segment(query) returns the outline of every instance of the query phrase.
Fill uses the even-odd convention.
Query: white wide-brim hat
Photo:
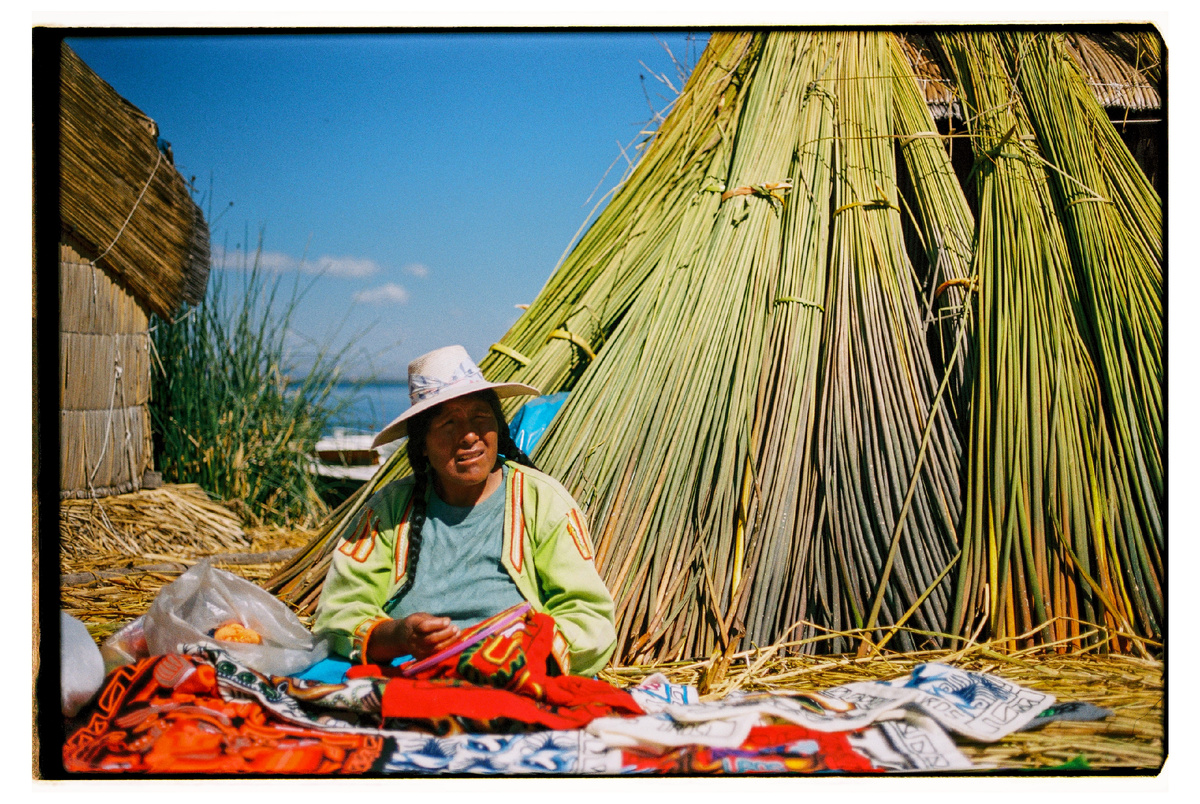
[[[452,399],[491,388],[501,398],[522,395],[541,395],[538,389],[522,383],[489,383],[461,345],[455,345],[437,349],[413,360],[408,366],[408,384],[412,406],[389,424],[376,436],[372,444],[373,449],[407,435],[407,420],[421,412]]]

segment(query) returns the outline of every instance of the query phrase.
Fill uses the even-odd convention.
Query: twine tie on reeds
[[[526,357],[517,351],[500,343],[494,343],[489,348],[489,350],[495,351],[511,358],[523,367],[529,365],[530,359]]]
[[[596,354],[588,343],[579,336],[564,329],[555,329],[547,336],[547,343],[550,339],[557,338],[567,340],[577,346],[591,360],[596,359]]]
[[[777,305],[787,303],[799,304],[803,306],[816,309],[823,313],[825,312],[824,306],[816,301],[799,297],[791,296],[781,296],[774,300],[773,305]]]
[[[785,181],[742,186],[723,192],[721,197],[722,203],[734,197],[750,195],[768,200],[774,206],[784,204],[784,195],[794,187],[790,179]]]
[[[158,168],[162,161],[163,153],[159,150],[156,162],[134,204],[130,210],[125,220],[109,244],[93,261],[94,264],[107,255],[110,250],[114,247],[135,213],[151,183]]]

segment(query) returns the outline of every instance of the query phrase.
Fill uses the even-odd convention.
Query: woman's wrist
[[[366,657],[368,662],[377,664],[386,662],[411,652],[406,649],[402,621],[391,619],[381,622],[371,630],[367,643]]]

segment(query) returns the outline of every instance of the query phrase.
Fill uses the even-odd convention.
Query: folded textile
[[[847,701],[840,690],[858,690],[871,686],[871,694],[884,695],[884,690],[915,691],[914,695],[905,701],[908,706],[927,714],[948,730],[974,740],[990,742],[1000,739],[1025,725],[1055,701],[1054,696],[1026,688],[991,674],[972,672],[937,663],[918,665],[908,677],[901,677],[888,682],[869,684],[850,684],[824,693]]]
[[[250,774],[360,774],[382,767],[384,754],[391,754],[392,741],[379,733],[335,733],[281,722],[256,701],[228,699],[219,692],[216,668],[202,659],[168,653],[120,667],[108,677],[95,711],[86,724],[68,738],[63,748],[64,769],[69,773],[101,773],[110,772]]]
[[[856,682],[821,691],[789,694],[757,693],[729,696],[721,701],[691,705],[666,705],[662,711],[678,722],[690,724],[719,720],[737,721],[756,716],[763,722],[781,720],[821,731],[844,731],[862,728],[884,718],[902,719],[906,710],[919,711],[934,719],[943,727],[970,739],[991,742],[1019,729],[1054,702],[1053,696],[1022,687],[994,675],[965,671],[945,665],[929,663],[916,666],[910,675],[889,681]]]
[[[723,748],[736,748],[745,741],[754,727],[759,726],[762,720],[759,710],[747,709],[739,714],[729,712],[728,716],[689,720],[676,717],[667,711],[641,717],[607,717],[595,719],[587,725],[587,731],[614,748],[629,748],[638,747],[651,751],[661,751],[688,745],[699,745]]]
[[[622,750],[622,773],[752,774],[761,773],[878,772],[870,760],[853,747],[845,734],[820,732],[793,725],[754,726],[737,747],[690,746],[675,748],[664,753],[635,749]]]
[[[850,745],[861,754],[868,758],[875,768],[891,771],[936,771],[969,769],[974,765],[958,748],[951,737],[931,718],[915,712],[908,712],[903,719],[878,721],[869,727],[846,733]]]
[[[579,729],[599,717],[618,715],[639,715],[644,712],[630,694],[600,680],[550,674],[549,670],[558,667],[553,657],[554,620],[546,614],[529,612],[522,628],[492,635],[441,662],[426,667],[414,678],[404,678],[405,670],[365,664],[348,671],[349,678],[386,677],[381,709],[388,728],[428,731],[440,735],[480,732],[505,733],[543,729]]]
[[[616,774],[622,769],[620,751],[608,747],[599,739],[578,730],[557,730],[511,735],[487,734],[466,734],[444,737],[410,733],[396,736],[394,751],[385,759],[384,773],[454,773],[492,775],[497,774]]]
[[[663,711],[668,704],[687,705],[699,703],[699,694],[695,686],[670,683],[662,673],[654,673],[635,686],[628,690],[640,707],[647,713],[651,714]]]

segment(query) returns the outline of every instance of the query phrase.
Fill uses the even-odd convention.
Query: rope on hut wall
[[[152,181],[157,170],[162,161],[162,151],[160,150],[156,161],[147,180],[125,220],[110,243],[92,262],[98,262],[105,257],[117,242],[140,205],[143,198]]]
[[[163,154],[157,144],[157,125],[95,74],[65,43],[61,56],[59,161],[60,167],[60,215],[65,233],[71,236],[84,255],[102,254],[106,264],[153,312],[170,319],[183,302],[196,303],[203,298],[209,271],[209,229],[183,178],[174,167],[163,165]],[[147,181],[147,165],[154,165]]]
[[[61,475],[61,497],[79,496],[94,497],[137,490],[144,470],[152,465],[147,405],[150,391],[148,315],[134,296],[107,271],[86,261],[66,242],[61,245],[60,306],[62,310],[60,339]]]

